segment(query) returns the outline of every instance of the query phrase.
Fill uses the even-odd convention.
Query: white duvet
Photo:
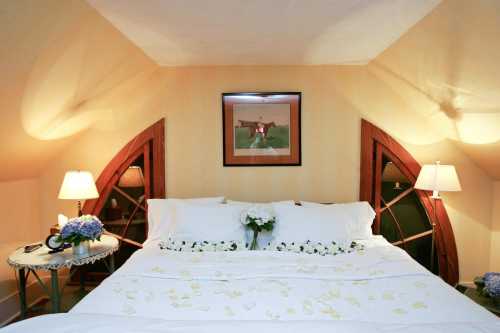
[[[407,332],[500,332],[500,320],[462,295],[419,265],[403,251],[389,244],[379,236],[365,243],[365,251],[333,256],[320,256],[303,254],[257,251],[191,253],[167,251],[151,246],[135,253],[124,266],[107,279],[72,309],[70,313],[36,318],[7,327],[4,332],[45,331],[49,326],[51,332],[109,332],[111,327],[122,332],[228,332],[236,329],[241,332],[266,331],[302,331],[312,329],[316,332],[393,332],[403,330]]]

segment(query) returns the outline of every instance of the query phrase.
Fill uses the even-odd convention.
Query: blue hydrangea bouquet
[[[91,215],[85,215],[70,219],[68,221],[62,228],[59,236],[59,240],[77,246],[81,243],[86,241],[90,241],[99,240],[103,232],[103,225],[99,219],[95,216]]]
[[[480,292],[484,295],[490,297],[494,299],[496,303],[500,304],[500,272],[488,272],[482,277],[476,278],[474,281]]]

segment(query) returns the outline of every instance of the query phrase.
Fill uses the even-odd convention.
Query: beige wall
[[[451,219],[457,242],[461,272],[467,272],[460,277],[468,280],[498,266],[494,248],[500,246],[499,241],[491,231],[496,228],[496,220],[491,209],[492,205],[497,205],[498,197],[494,196],[492,180],[500,176],[499,143],[500,124],[498,109],[500,97],[496,92],[500,86],[497,63],[500,52],[497,36],[500,31],[499,2],[488,0],[471,1],[465,0],[445,0],[430,14],[411,29],[370,64],[371,72],[387,85],[403,100],[408,108],[426,120],[429,129],[418,132],[426,141],[440,143],[430,146],[414,141],[409,149],[420,162],[431,162],[440,158],[441,162],[456,164],[464,191],[460,193],[449,193],[444,195],[446,206]],[[451,105],[457,110],[440,108],[439,104]],[[466,144],[471,140],[478,140],[479,144]],[[491,236],[491,248],[487,240]],[[440,141],[439,137],[449,139]]]
[[[494,192],[493,199],[492,216],[491,237],[490,260],[490,271],[500,271],[500,182],[494,182]]]
[[[143,99],[143,91],[138,87],[152,79],[156,65],[89,5],[83,0],[17,0],[2,2],[0,13],[0,72],[5,80],[0,86],[0,99],[1,121],[0,141],[7,144],[0,145],[0,163],[2,167],[0,181],[38,177],[49,161],[61,151],[67,149],[70,142],[81,132],[93,124],[96,119],[112,121],[122,110],[111,110],[106,106],[125,95],[135,96],[135,100]]]
[[[394,92],[393,87],[374,75],[371,65],[362,67],[319,66],[315,67],[225,67],[163,68],[157,73],[162,77],[147,90],[157,92],[147,102],[126,114],[109,128],[103,123],[85,132],[73,144],[72,148],[59,156],[44,172],[40,180],[44,193],[42,200],[42,222],[47,229],[61,210],[70,214],[74,212],[74,204],[55,199],[64,171],[77,167],[90,170],[97,176],[106,163],[131,137],[161,117],[166,117],[166,146],[167,194],[172,197],[223,195],[234,199],[263,201],[288,199],[338,202],[358,199],[359,177],[360,119],[365,117],[392,134],[421,162],[431,162],[439,158],[443,163],[455,163],[460,174],[464,191],[444,196],[447,205],[459,248],[461,279],[467,281],[489,268],[489,252],[492,190],[490,178],[447,139],[429,130],[428,121],[411,110],[411,105]],[[299,91],[303,93],[302,129],[303,167],[223,168],[222,161],[221,93],[233,91],[260,91]],[[265,192],[257,183],[268,184]],[[120,104],[127,104],[128,96],[124,96]]]
[[[260,201],[290,199],[321,201],[348,201],[357,199],[359,184],[360,119],[366,118],[393,135],[423,164],[437,159],[457,165],[464,191],[444,196],[455,234],[459,253],[461,280],[466,281],[496,266],[499,240],[491,235],[490,229],[499,230],[495,211],[491,205],[500,198],[494,191],[490,177],[464,154],[450,135],[448,122],[435,122],[444,117],[436,111],[436,105],[415,92],[415,83],[443,80],[447,56],[436,54],[446,36],[446,29],[439,29],[440,15],[450,20],[457,2],[446,2],[368,66],[276,66],[159,68],[83,1],[64,1],[50,0],[37,2],[21,0],[9,3],[6,11],[15,13],[8,22],[9,30],[0,32],[8,42],[2,45],[0,69],[12,79],[10,87],[0,87],[0,106],[5,138],[14,144],[0,147],[0,159],[6,179],[40,177],[18,187],[27,193],[6,200],[18,206],[26,205],[26,198],[39,203],[30,208],[38,218],[20,217],[34,234],[20,234],[2,241],[1,262],[16,244],[45,235],[59,213],[75,214],[76,202],[57,200],[57,193],[65,171],[78,168],[91,170],[97,177],[104,166],[129,139],[160,118],[166,117],[166,148],[167,194],[172,197],[223,195],[235,199]],[[235,91],[271,91],[301,91],[303,95],[302,131],[303,167],[222,168],[222,134],[220,93]],[[464,78],[482,77],[469,72]],[[1,265],[5,276],[9,275],[6,265]],[[259,182],[268,185],[263,192]],[[487,87],[494,84],[485,79]],[[45,125],[37,128],[38,120]]]
[[[58,211],[58,205],[73,204],[57,201],[57,193],[48,194],[45,188],[46,178],[41,177],[42,171],[57,174],[53,183],[62,181],[62,170],[58,164],[58,154],[64,151],[63,156],[67,156],[73,151],[70,142],[77,140],[78,135],[98,119],[112,127],[114,123],[121,124],[115,118],[127,117],[128,121],[134,121],[125,114],[137,104],[144,106],[144,101],[148,96],[141,87],[151,88],[150,82],[154,82],[156,65],[83,0],[46,0],[42,1],[18,0],[2,2],[0,13],[0,72],[2,76],[0,87],[0,112],[1,116],[0,147],[0,206],[2,214],[2,232],[0,236],[0,303],[7,301],[5,297],[15,291],[15,282],[13,272],[6,263],[7,255],[19,246],[45,238],[49,231],[47,226],[56,223],[56,216],[44,213],[46,209]],[[71,166],[77,168],[85,160],[93,157],[93,147],[80,146]],[[127,104],[111,110],[106,107],[123,98],[127,95]],[[120,134],[113,133],[114,138],[119,138]],[[91,145],[100,145],[97,140]],[[0,322],[4,319],[0,313]]]
[[[0,210],[2,213],[2,231],[0,234],[0,303],[3,298],[16,290],[16,282],[13,270],[6,264],[6,260],[9,254],[15,249],[21,246],[40,240],[42,235],[40,232],[40,202],[39,197],[40,193],[39,182],[37,179],[28,179],[10,182],[0,182]]]
[[[434,130],[451,139],[481,167],[493,177],[500,180],[500,160],[498,156],[500,144],[500,93],[500,70],[497,65],[500,54],[500,45],[497,41],[500,30],[500,2],[493,0],[444,0],[436,9],[412,28],[371,63],[375,74],[392,87],[395,93],[405,99],[414,111],[429,120]],[[439,104],[444,105],[440,110]]]

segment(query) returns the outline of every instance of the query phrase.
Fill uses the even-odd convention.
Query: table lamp
[[[137,166],[129,166],[127,169],[120,178],[119,181],[118,186],[121,187],[143,187],[144,185],[144,178],[141,167]]]
[[[69,171],[65,173],[64,179],[59,192],[58,198],[61,199],[74,200],[78,200],[78,216],[82,216],[81,204],[81,200],[91,199],[98,198],[99,196],[93,177],[91,173],[87,171]]]
[[[432,191],[432,198],[434,214],[434,219],[431,223],[432,229],[431,266],[431,271],[433,271],[434,265],[435,232],[435,228],[437,219],[436,201],[442,199],[439,195],[439,191],[461,191],[461,187],[455,167],[452,165],[443,165],[438,161],[434,164],[430,164],[424,165],[421,169],[414,186],[415,189]]]

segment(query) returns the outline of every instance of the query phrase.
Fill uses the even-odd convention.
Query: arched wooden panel
[[[374,163],[382,160],[382,155],[387,156],[413,185],[420,171],[421,167],[411,154],[388,134],[366,120],[362,120],[361,129],[361,158],[360,181],[360,200],[371,202],[377,214],[373,228],[375,234],[379,233],[381,214],[385,207],[381,207],[380,200],[376,199],[381,197],[381,189],[374,185],[379,182],[382,172],[380,163]],[[438,259],[440,276],[451,285],[455,285],[458,281],[459,273],[457,252],[455,240],[449,217],[441,200],[436,201],[436,216],[434,212],[433,204],[430,197],[432,193],[426,191],[414,190],[417,195],[427,214],[428,218],[436,224],[436,250]],[[402,193],[402,197],[408,193]]]
[[[100,174],[96,182],[97,188],[100,194],[99,198],[86,201],[83,208],[84,214],[100,215],[102,210],[112,191],[118,191],[122,195],[127,197],[130,201],[135,203],[137,209],[133,213],[139,209],[146,211],[146,207],[138,202],[116,186],[120,178],[124,173],[139,157],[144,156],[143,160],[144,166],[144,186],[145,190],[144,195],[145,199],[152,198],[165,198],[165,157],[164,134],[164,120],[163,118],[140,133],[124,146],[107,165]],[[119,239],[139,248],[141,244],[128,239],[125,237],[131,218],[130,218],[122,235],[116,235]]]

